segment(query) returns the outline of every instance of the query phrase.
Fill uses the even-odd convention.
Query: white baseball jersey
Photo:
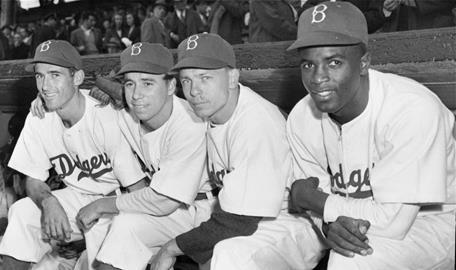
[[[400,76],[369,70],[369,100],[366,108],[358,117],[340,127],[325,113],[320,113],[310,96],[306,96],[294,107],[288,119],[287,130],[290,143],[294,156],[294,179],[316,176],[320,179],[320,187],[327,192],[357,199],[367,198],[382,203],[408,203],[447,204],[456,202],[456,162],[455,141],[451,134],[455,120],[453,114],[444,106],[436,95],[417,82]],[[330,215],[333,219],[340,215],[354,216],[371,220],[368,211],[360,214],[359,209],[351,209],[338,200],[338,205],[331,204],[325,205],[325,216]],[[446,211],[455,207],[447,205],[438,211]],[[365,200],[366,207],[370,200]]]
[[[236,108],[231,117],[227,122],[221,125],[208,125],[208,146],[209,168],[212,180],[216,182],[221,188],[219,195],[220,206],[224,211],[240,215],[274,217],[279,214],[285,194],[285,188],[291,176],[291,153],[286,139],[285,124],[285,119],[277,107],[257,94],[247,87],[240,85],[240,94]]]
[[[93,194],[106,195],[117,189],[119,185],[128,186],[137,182],[145,176],[130,147],[118,127],[117,113],[109,106],[101,107],[96,106],[98,102],[82,91],[85,98],[86,107],[83,117],[69,129],[64,126],[61,119],[56,112],[46,113],[45,118],[40,119],[29,114],[10,160],[8,166],[30,177],[45,181],[49,175],[48,170],[53,167],[68,187],[85,194]]]
[[[173,95],[173,109],[170,118],[159,128],[151,132],[145,132],[138,120],[124,110],[120,112],[120,128],[134,150],[144,163],[151,176],[151,182],[150,187],[158,193],[190,205],[192,204],[198,192],[206,192],[212,189],[209,183],[206,167],[206,144],[205,140],[206,124],[196,116],[187,102]],[[138,199],[134,193],[117,198],[117,206],[124,211],[133,207],[129,206],[137,206]]]

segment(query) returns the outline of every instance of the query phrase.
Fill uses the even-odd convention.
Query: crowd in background
[[[82,55],[120,52],[131,44],[141,41],[160,43],[169,48],[176,48],[179,43],[190,35],[202,32],[217,33],[232,44],[251,42],[267,42],[295,39],[297,28],[296,22],[303,10],[323,2],[325,0],[151,0],[148,6],[138,3],[121,6],[114,5],[111,9],[102,8],[74,13],[70,17],[61,18],[51,13],[39,21],[23,24],[2,26],[0,37],[0,60],[11,59],[23,59],[33,57],[34,48],[43,41],[51,39],[69,40]],[[454,1],[378,0],[348,0],[362,10],[368,22],[369,33],[397,31],[454,26],[456,10]]]

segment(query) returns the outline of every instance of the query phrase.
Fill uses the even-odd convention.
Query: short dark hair
[[[44,21],[47,21],[51,19],[56,20],[57,20],[56,15],[53,13],[49,13],[51,14],[47,14],[44,18]]]
[[[90,16],[94,16],[92,17],[96,18],[95,14],[91,12],[83,12],[81,15],[81,21],[83,21],[88,20]]]
[[[3,31],[5,29],[10,29],[8,30],[12,31],[12,29],[10,25],[3,25],[5,26],[1,27],[1,31]]]

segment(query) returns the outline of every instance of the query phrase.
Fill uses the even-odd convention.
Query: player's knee
[[[213,259],[214,257],[221,258],[225,258],[233,256],[234,253],[239,251],[239,247],[242,247],[242,245],[239,245],[239,240],[236,238],[229,238],[231,239],[226,239],[217,243],[214,248],[213,251]]]
[[[36,208],[36,206],[32,200],[27,197],[20,200],[19,200],[12,204],[9,210],[8,217],[9,220],[27,218],[30,216],[28,213]]]
[[[330,254],[327,267],[327,270],[342,270],[346,269],[357,270],[362,270],[362,268],[360,268],[360,255],[355,255],[355,257],[346,257],[340,254],[333,251],[331,251]]]
[[[110,232],[126,233],[127,232],[134,230],[133,228],[136,223],[135,220],[135,216],[137,215],[133,215],[128,213],[123,213],[116,216],[112,219],[111,227],[110,228]]]

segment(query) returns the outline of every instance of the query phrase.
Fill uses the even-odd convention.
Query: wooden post
[[[16,1],[14,0],[1,0],[0,24],[0,27],[7,25],[15,24],[16,18],[15,13],[15,9]]]

